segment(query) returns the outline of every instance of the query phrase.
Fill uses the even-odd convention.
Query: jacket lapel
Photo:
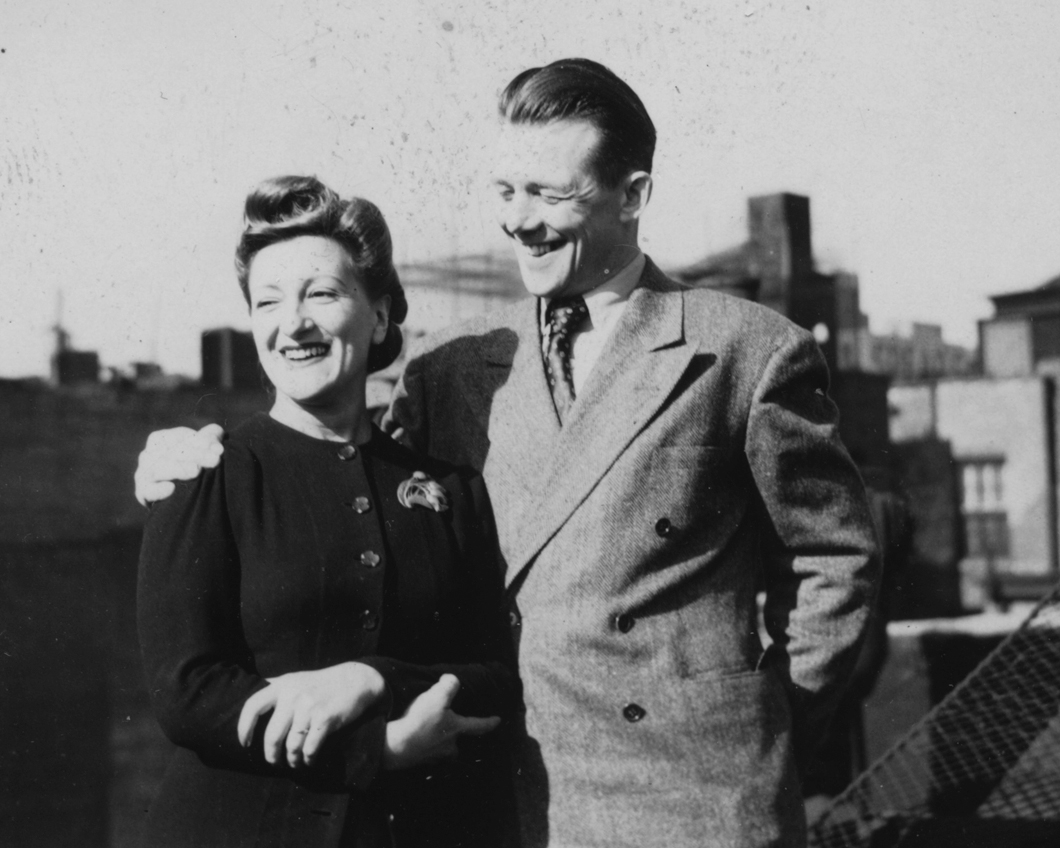
[[[488,421],[489,446],[483,466],[483,475],[488,485],[506,558],[511,550],[510,542],[541,501],[544,481],[560,430],[541,359],[536,298],[529,298],[518,303],[509,328],[515,333],[515,342],[484,347],[482,357],[485,381],[491,388],[487,394],[470,404],[483,425]]]
[[[648,261],[639,286],[632,293],[621,318],[573,406],[561,431],[553,422],[554,433],[542,453],[535,458],[542,470],[535,480],[535,509],[516,517],[506,549],[510,584],[593,490],[616,460],[660,409],[687,368],[696,350],[684,342],[683,294]],[[554,412],[538,351],[534,350],[546,411]]]

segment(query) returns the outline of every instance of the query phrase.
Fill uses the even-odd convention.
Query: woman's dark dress
[[[392,773],[380,770],[386,724],[447,671],[462,682],[453,710],[465,715],[510,717],[519,704],[492,519],[481,478],[413,454],[375,429],[370,442],[358,447],[313,439],[260,414],[230,433],[222,462],[152,508],[142,545],[138,597],[139,628],[150,694],[162,728],[178,748],[150,813],[145,846],[365,846],[493,845],[499,819],[509,811],[500,732],[469,742],[457,764]],[[386,679],[389,698],[355,723],[328,738],[318,762],[302,770],[266,763],[261,738],[269,716],[260,719],[252,746],[240,747],[235,729],[243,703],[271,677],[351,661],[373,665]],[[449,492],[448,512],[399,505],[396,489],[417,470],[427,472]]]

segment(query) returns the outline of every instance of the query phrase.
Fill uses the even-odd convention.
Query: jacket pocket
[[[725,784],[729,780],[747,779],[755,771],[754,760],[760,758],[759,766],[771,762],[771,768],[783,771],[789,766],[792,724],[790,701],[786,690],[775,670],[767,668],[760,671],[751,671],[722,675],[698,675],[684,681],[682,686],[689,722],[700,742],[700,766],[713,779]]]

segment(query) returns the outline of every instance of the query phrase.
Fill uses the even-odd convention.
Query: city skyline
[[[391,226],[400,263],[506,249],[490,208],[487,158],[496,92],[520,69],[568,55],[585,55],[609,65],[641,94],[659,129],[654,195],[641,232],[644,249],[665,268],[681,265],[743,241],[747,196],[789,191],[811,196],[815,255],[823,270],[844,269],[860,276],[862,306],[879,334],[901,320],[941,324],[949,341],[974,345],[976,319],[990,315],[988,295],[1034,287],[1060,273],[1060,163],[1059,58],[1051,46],[1060,12],[1049,4],[895,2],[884,8],[838,8],[816,3],[615,4],[593,1],[539,5],[397,2],[384,9],[368,3],[209,4],[45,3],[6,5],[0,41],[0,130],[0,222],[6,241],[0,256],[0,377],[47,374],[57,293],[62,292],[64,325],[78,348],[98,350],[105,366],[152,358],[172,372],[197,374],[200,330],[221,325],[245,326],[244,308],[230,265],[245,191],[261,178],[283,172],[313,172],[344,193],[359,193],[380,203]]]

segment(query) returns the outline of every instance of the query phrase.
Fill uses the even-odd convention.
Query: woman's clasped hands
[[[269,685],[250,696],[243,706],[237,725],[238,740],[245,748],[252,743],[258,720],[272,711],[263,736],[264,756],[271,765],[285,759],[292,768],[311,765],[328,735],[355,721],[386,694],[386,682],[377,670],[363,663],[348,662],[318,670],[295,672],[268,679]],[[463,735],[480,736],[493,730],[501,723],[498,717],[477,718],[457,715],[450,707],[461,685],[453,674],[444,674],[436,683],[413,701],[404,715],[388,722],[383,760],[384,769],[397,770],[456,757],[458,738]]]
[[[277,764],[284,757],[291,767],[311,764],[327,735],[355,721],[385,694],[387,684],[377,670],[363,663],[347,662],[318,670],[294,672],[267,679],[269,685],[250,696],[244,704],[237,726],[238,739],[245,748],[251,744],[258,719],[273,711],[264,732],[264,755],[269,764]]]

